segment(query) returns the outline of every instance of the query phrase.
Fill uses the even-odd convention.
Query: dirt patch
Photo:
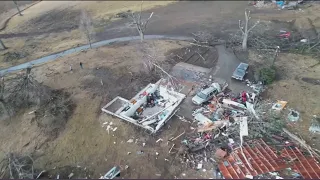
[[[180,49],[178,49],[168,53],[169,54],[171,55],[171,58],[178,62],[180,61],[194,65],[206,68],[213,68],[219,56],[218,53],[217,49],[214,47],[203,47],[199,46],[194,45]]]
[[[84,90],[90,91],[97,95],[101,96],[105,96],[107,102],[118,96],[123,97],[127,99],[130,99],[138,92],[148,84],[157,82],[161,76],[154,71],[150,73],[143,72],[131,72],[127,67],[123,67],[115,69],[104,67],[105,68],[93,69],[90,74],[84,77],[81,83]]]
[[[310,40],[319,38],[318,37],[318,35],[314,25],[313,24],[312,20],[309,18],[299,18],[295,20],[294,25],[303,37]]]

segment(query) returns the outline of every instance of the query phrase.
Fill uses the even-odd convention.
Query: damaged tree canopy
[[[35,179],[36,177],[34,166],[34,162],[31,156],[27,155],[28,156],[23,156],[13,153],[9,153],[1,162],[1,178],[20,179]]]
[[[61,90],[53,90],[49,87],[40,83],[36,80],[35,80],[31,74],[31,68],[28,68],[24,74],[20,74],[17,78],[17,80],[11,80],[10,84],[8,83],[11,86],[6,86],[2,78],[1,89],[1,117],[7,117],[14,116],[16,112],[20,110],[32,107],[37,109],[33,111],[35,114],[35,119],[39,126],[47,133],[51,134],[54,132],[54,136],[57,134],[58,130],[62,128],[65,124],[69,117],[72,113],[74,108],[74,104],[70,97],[69,93],[67,93]]]
[[[11,89],[10,87],[8,98],[7,96],[8,102],[8,104],[13,113],[21,108],[23,108],[31,106],[37,106],[41,104],[50,99],[50,89],[46,86],[42,85],[31,76],[30,71],[31,73],[31,68],[27,68],[26,74],[21,75],[16,83]]]

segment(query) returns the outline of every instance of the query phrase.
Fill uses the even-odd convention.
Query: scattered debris
[[[144,153],[143,151],[137,151],[137,154],[140,155]]]
[[[163,139],[159,138],[156,142],[157,143],[161,141],[162,143]]]
[[[120,167],[116,166],[115,166],[103,176],[102,176],[98,179],[112,179],[119,175],[120,173]],[[128,168],[126,164],[126,168],[127,167],[126,169]]]
[[[278,100],[277,103],[275,103],[272,107],[272,109],[279,111],[282,111],[280,110],[284,109],[285,105],[286,107],[287,101],[282,101]]]
[[[288,113],[288,117],[289,121],[290,121],[294,122],[299,120],[300,114],[299,112],[291,109],[289,115]]]
[[[74,176],[74,173],[70,173],[68,176],[69,180],[70,179]]]
[[[309,131],[313,133],[320,133],[320,118],[319,118],[315,115],[314,115],[312,120],[311,122],[311,126],[309,127]]]
[[[40,178],[42,174],[46,172],[46,170],[42,170],[38,175],[36,178],[37,179],[39,179]]]
[[[169,155],[171,152],[171,151],[175,145],[176,144],[173,144],[169,151]]]
[[[198,171],[200,169],[202,169],[203,164],[201,163],[200,162],[197,166]]]
[[[129,143],[133,143],[133,139],[130,139],[126,142]]]
[[[215,157],[220,158],[218,159],[224,158],[227,154],[228,153],[224,151],[220,148],[218,148],[215,153]]]
[[[173,141],[177,139],[182,136],[185,132],[185,131],[176,137],[170,140]]]

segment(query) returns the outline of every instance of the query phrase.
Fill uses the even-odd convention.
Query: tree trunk
[[[92,50],[91,38],[89,36],[88,41],[89,39],[89,45]]]
[[[274,58],[273,56],[272,66],[274,66],[274,64],[278,55],[279,48],[278,47],[275,51]]]
[[[139,32],[141,42],[143,42],[144,38],[144,33],[143,32]]]
[[[248,35],[246,32],[243,36],[242,49],[246,51],[247,49],[247,45]]]
[[[22,16],[22,14],[16,1],[13,1],[16,6],[17,9],[20,16]]]
[[[92,50],[92,48],[91,39],[90,34],[87,30],[86,33],[86,34],[89,45]]]
[[[0,46],[2,50],[7,49],[7,48],[4,44],[2,40],[0,38]]]

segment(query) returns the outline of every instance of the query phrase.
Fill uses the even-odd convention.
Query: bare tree
[[[245,27],[242,26],[241,21],[240,19],[239,22],[239,27],[242,33],[243,40],[242,43],[242,48],[243,50],[247,50],[247,44],[249,32],[256,26],[258,25],[260,21],[258,20],[252,27],[248,29],[249,20],[251,19],[250,15],[250,11],[246,9],[245,12]]]
[[[4,45],[4,44],[2,40],[0,38],[0,49],[3,50],[8,48]]]
[[[128,17],[130,17],[132,19],[133,23],[136,27],[140,36],[141,40],[141,43],[144,39],[144,34],[147,28],[148,23],[152,16],[153,16],[153,11],[150,15],[148,19],[144,20],[140,19],[143,17],[141,17],[143,1],[142,0],[141,5],[140,12],[138,13],[133,13],[135,12],[128,13]]]
[[[20,16],[22,16],[21,10],[20,9],[17,3],[17,1],[13,1],[17,9]]]
[[[91,16],[89,15],[87,11],[83,10],[81,13],[80,22],[80,27],[79,25],[80,30],[84,33],[87,39],[91,49],[92,47],[92,37],[94,33],[94,30]]]

